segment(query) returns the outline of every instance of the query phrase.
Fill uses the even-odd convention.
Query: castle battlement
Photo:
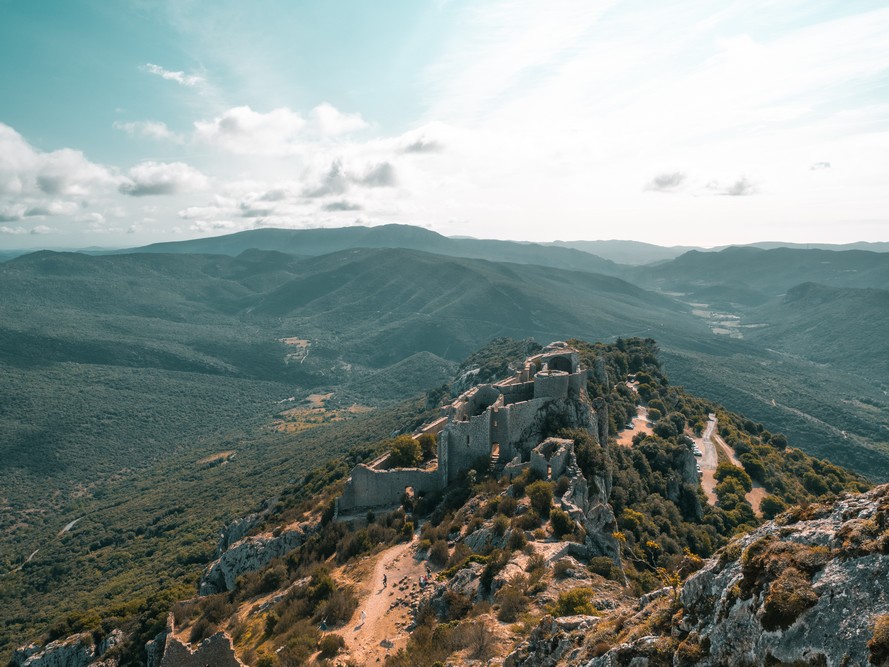
[[[541,415],[548,407],[559,401],[589,402],[586,393],[588,370],[580,367],[579,353],[564,342],[553,342],[541,352],[526,359],[521,368],[512,376],[496,383],[478,385],[466,391],[442,409],[442,417],[422,427],[417,433],[436,433],[438,437],[436,465],[422,469],[388,468],[385,464],[387,454],[368,465],[360,464],[354,468],[338,505],[338,510],[345,512],[359,508],[398,505],[407,489],[421,495],[442,489],[482,458],[490,460],[495,454],[499,460],[529,459],[532,451],[540,442],[544,425]]]

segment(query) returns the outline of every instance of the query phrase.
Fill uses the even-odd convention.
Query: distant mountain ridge
[[[465,238],[450,238],[424,228],[407,225],[388,224],[374,227],[357,226],[341,228],[295,230],[270,228],[250,230],[223,236],[162,243],[117,252],[164,253],[200,253],[238,255],[247,249],[274,250],[298,256],[317,256],[354,248],[401,248],[457,257],[548,266],[614,275],[619,275],[623,268],[616,263],[577,249],[508,241]]]

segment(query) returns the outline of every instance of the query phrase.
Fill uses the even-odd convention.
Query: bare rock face
[[[174,636],[175,629],[172,612],[168,617],[166,628],[152,641],[146,644],[147,667],[246,667],[237,657],[230,637],[224,632],[218,632],[196,645],[188,644]]]
[[[868,644],[874,633],[875,618],[889,613],[889,484],[863,494],[845,497],[833,505],[796,508],[731,543],[684,584],[680,597],[680,606],[668,636],[648,637],[617,647],[585,664],[589,667],[618,667],[647,664],[654,651],[662,658],[668,641],[674,664],[720,665],[820,665],[824,667],[883,664],[885,659],[874,654]]]
[[[120,630],[114,630],[96,646],[91,633],[82,633],[52,642],[43,647],[33,644],[16,650],[12,657],[10,664],[15,667],[116,667],[118,663],[116,658],[105,658],[105,654],[120,642],[123,636]]]
[[[560,664],[576,664],[574,659],[580,651],[578,647],[582,640],[583,633],[595,625],[599,619],[592,616],[574,616],[555,619],[550,616],[545,616],[526,641],[521,643],[504,661],[504,667],[554,667]]]
[[[282,556],[302,545],[315,531],[316,525],[306,523],[289,527],[276,535],[271,534],[252,536],[240,539],[233,544],[209,565],[201,580],[199,591],[201,595],[207,595],[234,590],[238,576],[261,569],[274,559]]]

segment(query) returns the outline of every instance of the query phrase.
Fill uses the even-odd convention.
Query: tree
[[[541,481],[536,481],[526,487],[526,492],[530,500],[532,508],[536,510],[538,514],[545,517],[549,515],[553,497],[553,487],[552,483]]]
[[[423,459],[420,443],[411,436],[407,435],[399,435],[391,442],[390,449],[390,456],[389,461],[392,467],[413,467],[419,464]]]
[[[760,509],[764,518],[769,519],[774,519],[779,514],[785,510],[787,506],[781,499],[773,495],[769,495],[762,499],[760,506]]]
[[[751,491],[752,487],[752,480],[745,470],[727,462],[722,462],[718,464],[715,474],[717,481],[722,482],[728,478],[734,478],[740,483],[743,488],[745,493]]]
[[[419,436],[418,441],[424,458],[429,459],[434,458],[437,454],[437,438],[432,433],[424,433]]]

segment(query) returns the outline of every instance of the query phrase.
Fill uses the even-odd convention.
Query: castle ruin
[[[398,505],[407,491],[419,495],[441,491],[481,458],[495,462],[510,461],[512,467],[540,458],[540,452],[532,452],[542,441],[547,425],[547,418],[557,414],[565,425],[592,426],[595,432],[596,417],[586,391],[589,370],[580,367],[578,352],[563,342],[554,342],[535,355],[529,357],[513,376],[493,384],[484,384],[471,388],[442,409],[442,417],[420,428],[415,437],[428,432],[437,435],[437,457],[421,468],[394,468],[389,463],[390,454],[386,453],[368,464],[359,464],[353,470],[342,495],[337,502],[337,513],[348,513],[359,509]]]

